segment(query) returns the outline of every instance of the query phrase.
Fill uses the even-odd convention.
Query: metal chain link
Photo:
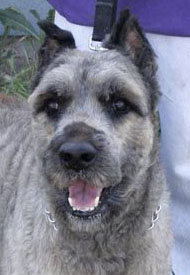
[[[151,225],[148,229],[148,230],[152,230],[154,227],[156,223],[159,219],[159,214],[161,210],[161,205],[159,205],[157,209],[156,208],[156,212],[155,210],[152,216],[152,220]]]
[[[45,209],[45,215],[50,224],[52,224],[55,231],[57,232],[58,230],[56,226],[56,222],[55,221],[52,217],[51,212],[50,214],[49,209],[48,211],[46,207]]]
[[[157,209],[155,209],[157,210],[153,212],[152,218],[151,225],[148,229],[148,230],[152,230],[154,227],[156,223],[159,219],[159,214],[161,210],[161,205],[159,205]],[[52,218],[52,216],[50,212],[46,207],[45,210],[45,215],[50,224],[52,224],[55,231],[57,232],[58,230],[56,225],[56,221]]]

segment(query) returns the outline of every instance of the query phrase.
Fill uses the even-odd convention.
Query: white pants
[[[162,94],[159,106],[162,132],[161,137],[161,153],[171,194],[171,208],[173,224],[173,228],[175,241],[173,251],[173,269],[177,275],[190,275],[190,38],[175,37],[152,34],[146,34],[154,49],[157,56],[157,62],[159,67],[158,72],[158,77]],[[61,28],[71,31],[75,39],[77,47],[81,50],[89,50],[88,45],[89,38],[92,33],[92,28],[73,24],[69,22],[56,12],[55,23]]]

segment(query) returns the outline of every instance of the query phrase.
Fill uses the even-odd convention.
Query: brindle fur
[[[135,19],[126,10],[122,14],[111,35],[104,43],[110,50],[103,52],[81,52],[76,49],[71,33],[59,30],[55,25],[43,23],[41,25],[48,35],[40,51],[39,68],[28,103],[2,97],[0,105],[0,221],[0,275],[7,275],[169,275],[171,271],[170,253],[171,239],[168,205],[168,194],[159,158],[158,122],[156,108],[159,92],[156,77],[156,68],[153,51]],[[66,190],[69,181],[79,176],[98,186],[109,187],[105,214],[101,217],[85,221],[71,215],[65,210]],[[92,168],[79,172],[64,169],[58,157],[57,150],[62,143],[69,139],[90,140],[99,150],[98,158]],[[112,93],[121,93],[133,106],[128,113],[117,119],[104,104],[110,97]],[[55,96],[61,101],[62,111],[56,118],[49,119],[44,110],[44,101]],[[159,220],[152,230],[148,230],[151,224],[152,215],[160,204],[162,208]],[[47,206],[56,222],[58,232],[55,231],[43,213]]]

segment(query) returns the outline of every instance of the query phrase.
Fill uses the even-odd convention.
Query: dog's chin
[[[122,190],[122,184],[120,183],[116,185],[103,188],[101,187],[97,187],[91,183],[81,179],[77,179],[70,183],[69,187],[65,188],[62,191],[58,190],[57,195],[56,203],[59,210],[65,216],[67,221],[69,221],[69,225],[72,230],[81,231],[92,231],[97,230],[105,226],[110,217],[118,214],[119,209],[121,208],[122,202],[121,198]]]

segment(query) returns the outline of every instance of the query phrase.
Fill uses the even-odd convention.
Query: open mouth
[[[99,218],[106,218],[110,214],[114,215],[118,215],[119,211],[120,211],[123,204],[123,193],[125,189],[125,183],[121,182],[113,186],[106,187],[104,188],[95,186],[95,185],[85,180],[81,179],[78,179],[71,182],[69,187],[62,190],[56,190],[56,203],[59,211],[63,211],[74,217],[80,218],[84,220],[94,219]]]
[[[74,181],[68,189],[68,202],[72,215],[80,217],[87,218],[98,215],[99,214],[100,215],[101,204],[101,200],[103,192],[103,188],[94,186],[94,185],[87,182],[83,180],[77,179],[79,180]]]

